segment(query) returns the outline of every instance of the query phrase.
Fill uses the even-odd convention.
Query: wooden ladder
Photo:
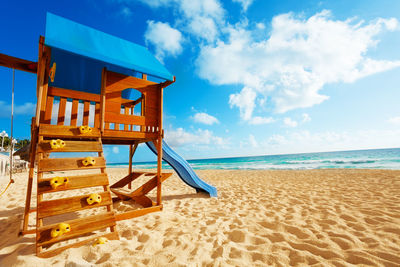
[[[120,239],[116,230],[116,221],[112,204],[112,200],[103,152],[103,148],[99,129],[95,128],[89,133],[80,134],[78,127],[41,124],[38,130],[38,140],[36,152],[36,158],[38,163],[37,180],[36,252],[39,257],[51,257],[68,248],[81,246],[94,241],[101,236],[110,239]],[[92,193],[96,193],[101,196],[101,202],[89,204],[87,200],[90,194],[78,195],[72,197],[44,199],[44,195],[49,195],[56,192],[60,195],[62,191],[88,188],[92,187],[102,187],[102,192],[94,189]],[[97,157],[93,157],[96,163],[92,166],[84,166],[82,161],[86,158],[48,158],[49,154],[55,152],[97,152]],[[53,189],[50,183],[52,178],[44,178],[45,174],[55,171],[75,171],[80,175],[68,176],[68,182]],[[97,208],[95,215],[86,216],[60,222],[60,215],[93,208]],[[69,224],[71,230],[58,237],[51,237],[51,231],[58,227],[60,223]],[[89,237],[74,243],[70,243],[53,249],[49,247],[57,243],[83,236]],[[52,148],[50,142],[55,139],[61,139],[66,143],[63,148]],[[82,171],[88,169],[99,169],[100,173],[82,175]],[[50,216],[53,222],[46,225],[43,221],[47,221]],[[94,231],[105,230],[109,228],[109,232],[93,233]]]

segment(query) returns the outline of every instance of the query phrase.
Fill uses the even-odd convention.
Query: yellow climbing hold
[[[90,133],[92,132],[92,128],[86,125],[83,125],[79,127],[79,130],[81,134]]]
[[[69,182],[69,178],[67,177],[55,177],[50,180],[50,186],[54,189],[55,189],[59,186],[67,184]]]
[[[95,193],[92,194],[86,199],[88,204],[91,205],[94,203],[101,203],[102,199],[102,198],[99,194]]]
[[[57,149],[65,147],[66,144],[64,143],[66,142],[60,139],[58,139],[54,140],[54,139],[50,141],[51,148],[53,149]]]
[[[65,223],[61,223],[56,226],[56,227],[51,230],[51,237],[53,238],[58,237],[66,233],[71,231],[71,228],[69,224]]]
[[[97,239],[93,244],[93,246],[100,245],[100,244],[104,244],[109,241],[108,240],[106,237],[101,237]]]
[[[95,159],[92,157],[86,157],[83,161],[82,159],[82,164],[85,166],[94,166],[96,163]]]

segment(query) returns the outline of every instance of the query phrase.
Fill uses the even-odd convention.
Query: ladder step
[[[54,249],[45,251],[38,254],[36,255],[39,257],[43,258],[47,258],[52,257],[58,254],[67,249],[72,248],[79,247],[92,242],[98,238],[103,237],[105,237],[110,240],[119,240],[119,237],[117,232],[112,232],[105,234],[101,235],[97,235],[95,236],[79,242]]]
[[[50,185],[50,180],[53,178],[41,179],[38,183],[38,192],[39,194],[56,192],[68,190],[78,189],[92,187],[109,185],[107,174],[103,173],[98,174],[85,175],[75,176],[68,176],[69,180],[67,184],[58,187],[54,190]]]
[[[91,139],[100,137],[100,132],[98,128],[92,128],[92,132],[88,133],[81,134],[78,128],[78,127],[71,126],[55,125],[49,125],[43,124],[39,126],[39,135],[44,137],[61,138],[82,138]]]
[[[38,203],[37,214],[38,218],[42,218],[71,212],[99,207],[103,206],[112,205],[112,200],[111,196],[110,191],[98,193],[102,198],[101,203],[95,203],[91,205],[88,204],[86,199],[88,198],[90,194],[74,197],[51,200],[42,201]]]
[[[40,142],[39,142],[37,150],[39,153],[42,152],[48,153],[49,152],[101,152],[102,150],[102,146],[100,142],[96,141],[65,141],[65,147],[56,149],[52,149],[50,144],[51,140],[44,140]]]
[[[38,171],[40,172],[59,171],[74,170],[85,169],[89,169],[104,168],[106,164],[105,158],[101,157],[93,157],[94,160],[95,158],[96,164],[93,166],[84,166],[81,161],[85,159],[86,158],[51,158],[41,159],[38,164]]]
[[[115,183],[110,187],[113,188],[119,188],[123,187],[129,183],[133,181],[142,175],[146,173],[144,172],[135,172],[130,174],[129,174],[125,177]]]
[[[99,230],[116,225],[114,212],[109,212],[100,214],[83,218],[76,219],[63,222],[69,224],[72,230],[59,237],[53,238],[51,236],[51,230],[59,224],[54,224],[41,227],[37,229],[37,234],[36,238],[37,242],[37,246],[46,246],[62,241],[78,237],[82,235],[90,233],[94,231]]]

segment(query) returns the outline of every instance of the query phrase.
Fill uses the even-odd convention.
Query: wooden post
[[[44,38],[43,36],[40,36],[39,45],[38,67],[37,76],[37,96],[36,117],[36,121],[35,123],[37,127],[39,126],[40,118],[40,112],[42,103],[43,93],[43,87],[45,72],[45,59],[43,54]]]
[[[132,172],[132,152],[133,146],[131,143],[129,146],[129,161],[128,174],[129,176]],[[132,187],[132,183],[131,181],[128,185],[128,189],[131,189]]]
[[[100,104],[100,127],[101,133],[104,133],[104,129],[105,123],[104,124],[105,117],[105,113],[106,95],[106,87],[107,73],[107,69],[104,67],[102,71],[101,91]]]
[[[163,153],[162,149],[163,131],[163,126],[162,128],[163,122],[162,116],[163,114],[163,87],[160,86],[159,97],[160,100],[159,105],[159,128],[157,146],[158,153],[157,162],[157,205],[161,205],[162,203],[162,194],[161,189],[162,191],[161,183],[162,163],[162,159]]]
[[[26,233],[28,227],[29,219],[30,208],[31,206],[32,188],[33,182],[36,153],[37,137],[37,127],[36,127],[34,118],[32,118],[31,133],[30,155],[30,163],[29,170],[28,183],[26,196],[25,207],[23,222],[22,227],[19,234],[22,235]]]

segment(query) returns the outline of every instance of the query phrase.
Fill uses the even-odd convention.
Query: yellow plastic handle
[[[104,244],[109,241],[108,240],[106,237],[101,237],[97,239],[93,244],[93,246],[96,246],[102,244]]]
[[[82,159],[82,164],[85,166],[94,166],[96,163],[95,159],[92,157],[86,157],[83,161]]]
[[[56,226],[56,227],[51,230],[51,237],[53,238],[61,236],[66,233],[71,231],[71,228],[69,224],[65,223],[61,223]]]
[[[54,139],[50,141],[50,145],[52,149],[55,149],[64,148],[66,144],[65,141],[64,141],[60,139]]]
[[[99,194],[95,193],[92,194],[86,199],[88,204],[91,205],[94,203],[101,203],[102,199],[102,198]]]
[[[50,180],[50,186],[54,189],[55,189],[60,186],[62,185],[66,185],[69,181],[69,178],[67,177],[55,177]]]
[[[79,130],[80,134],[90,133],[92,132],[92,128],[91,127],[86,125],[83,125],[79,127]]]

